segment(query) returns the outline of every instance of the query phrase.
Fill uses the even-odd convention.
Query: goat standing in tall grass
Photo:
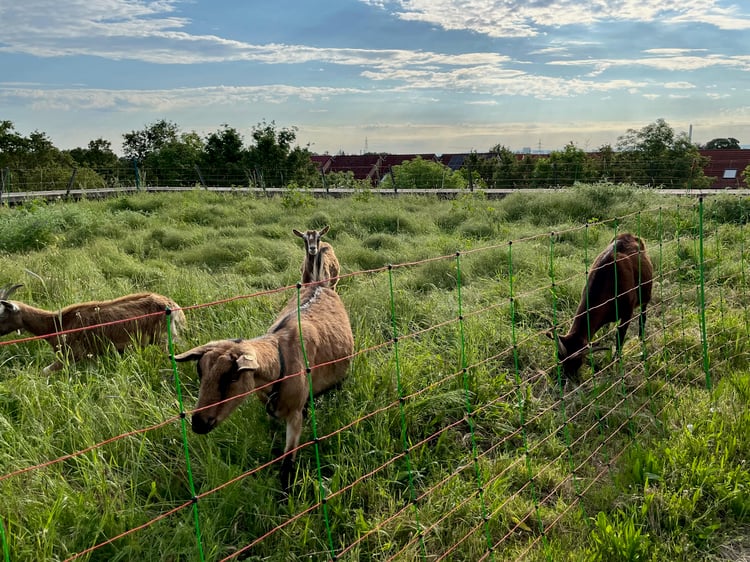
[[[329,231],[330,226],[326,225],[321,231],[313,230],[308,230],[304,233],[294,228],[293,233],[305,241],[305,257],[301,270],[303,284],[314,282],[319,282],[335,290],[338,280],[340,265],[331,245],[321,241],[321,237]]]
[[[200,384],[198,400],[192,419],[192,431],[201,434],[209,433],[224,420],[254,391],[270,416],[286,421],[286,443],[280,473],[282,488],[288,490],[295,453],[300,441],[304,409],[309,399],[305,357],[309,366],[313,394],[317,395],[337,384],[345,378],[353,351],[354,342],[348,314],[338,294],[325,286],[303,287],[299,299],[293,296],[264,335],[253,339],[232,339],[210,342],[174,356],[176,361],[196,360]],[[300,328],[304,345],[304,355],[301,347]]]
[[[177,304],[169,298],[155,293],[132,294],[106,301],[96,301],[74,304],[57,311],[47,311],[21,302],[8,300],[9,296],[22,285],[14,285],[0,289],[0,336],[16,330],[23,330],[44,338],[55,350],[75,361],[102,354],[111,345],[120,353],[129,345],[134,344],[141,346],[165,341],[167,328],[164,314],[168,307],[171,311],[175,337],[186,325],[184,314]],[[44,368],[43,373],[55,372],[63,367],[63,362],[59,359]]]
[[[641,339],[645,335],[646,309],[651,299],[653,272],[653,267],[642,240],[629,232],[617,235],[611,244],[597,256],[592,265],[574,318],[568,333],[556,338],[558,359],[562,362],[564,375],[571,378],[575,377],[582,364],[590,340],[604,325],[614,322],[619,322],[617,330],[617,353],[621,352],[629,325],[635,310],[640,308],[639,327]],[[556,334],[548,332],[548,336],[554,339]]]

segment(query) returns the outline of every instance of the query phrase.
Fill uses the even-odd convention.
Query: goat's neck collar
[[[283,378],[285,374],[285,361],[283,352],[280,344],[277,341],[277,347],[279,367],[279,371],[277,381]]]

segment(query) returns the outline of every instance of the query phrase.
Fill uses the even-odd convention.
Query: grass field
[[[678,198],[624,186],[595,185],[552,194],[514,195],[495,202],[473,193],[452,201],[418,197],[379,198],[364,192],[349,199],[314,199],[300,189],[272,199],[212,193],[141,194],[100,201],[41,203],[0,209],[1,285],[24,283],[13,298],[51,311],[68,304],[147,290],[169,295],[186,309],[188,328],[174,353],[211,340],[261,335],[295,291],[304,249],[291,230],[332,226],[326,239],[333,244],[344,274],[338,289],[350,316],[357,351],[348,378],[341,387],[314,400],[317,454],[309,415],[289,497],[279,491],[277,458],[285,431],[252,396],[210,435],[183,434],[174,381],[178,373],[186,411],[194,407],[199,387],[193,363],[174,365],[160,346],[96,357],[47,376],[40,371],[54,359],[54,350],[42,340],[7,343],[0,347],[0,510],[5,560],[314,560],[346,560],[717,561],[750,558],[750,410],[747,220],[750,201],[736,197]],[[594,354],[576,380],[562,380],[548,329],[567,330],[592,260],[618,231],[643,236],[657,272],[644,342],[632,327],[621,359],[609,352]],[[201,499],[192,505],[191,481]]]

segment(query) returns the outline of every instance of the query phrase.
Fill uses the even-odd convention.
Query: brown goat
[[[142,346],[166,340],[166,322],[163,313],[168,307],[171,311],[175,338],[186,323],[184,314],[177,304],[167,297],[153,293],[132,294],[108,301],[96,301],[74,304],[57,311],[47,311],[16,301],[6,300],[21,284],[0,290],[0,336],[16,330],[23,330],[41,337],[56,349],[65,353],[74,361],[100,354],[112,345],[121,353],[130,343]],[[48,373],[61,369],[64,365],[60,359],[45,367],[43,372]],[[79,330],[89,326],[98,326],[94,328]]]
[[[309,399],[308,381],[305,375],[305,357],[302,352],[299,331],[300,324],[308,364],[311,369],[312,392],[316,395],[334,386],[345,378],[353,351],[354,342],[348,315],[337,293],[327,287],[309,286],[302,289],[299,302],[300,316],[298,325],[298,298],[292,297],[265,335],[250,340],[236,339],[213,341],[175,356],[176,361],[196,360],[200,386],[196,410],[192,416],[192,430],[200,434],[208,433],[228,417],[253,390],[272,417],[286,421],[286,436],[285,455],[280,472],[282,488],[288,490],[296,449],[300,441],[304,409]]]
[[[293,233],[304,240],[306,254],[301,268],[302,278],[302,283],[323,282],[322,284],[335,290],[338,280],[340,265],[331,245],[319,239],[327,233],[330,227],[326,225],[321,231],[309,230],[303,233],[297,229],[293,229]]]
[[[629,324],[636,309],[640,308],[639,322],[640,336],[644,338],[647,306],[650,302],[652,289],[653,267],[642,240],[630,233],[622,233],[593,261],[575,317],[567,334],[557,337],[557,353],[566,377],[575,377],[581,365],[590,340],[604,325],[619,321],[616,344],[618,355],[622,349]],[[554,332],[547,332],[548,336],[554,339]]]

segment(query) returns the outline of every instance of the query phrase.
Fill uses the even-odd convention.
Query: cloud
[[[382,1],[362,0],[366,3],[391,11],[399,18],[409,21],[417,21],[439,26],[447,30],[465,30],[493,37],[527,37],[539,35],[546,28],[557,28],[574,25],[585,25],[621,21],[644,22],[659,22],[665,24],[702,23],[722,29],[733,30],[750,29],[750,14],[737,4],[726,7],[717,6],[717,0],[622,0],[606,2],[599,0],[427,0],[402,0]]]
[[[122,112],[141,111],[167,112],[191,108],[203,108],[210,106],[251,104],[260,102],[278,104],[294,99],[309,102],[328,98],[335,95],[362,94],[367,92],[351,88],[305,87],[281,85],[233,87],[224,86],[193,88],[181,88],[166,90],[116,90],[94,89],[40,89],[9,87],[0,83],[0,99],[7,104],[19,100],[37,110],[108,110],[115,109]]]
[[[119,60],[134,60],[157,64],[188,64],[218,62],[249,61],[272,64],[329,63],[352,66],[363,65],[379,67],[438,64],[452,65],[497,64],[507,61],[509,57],[494,53],[465,53],[452,55],[430,52],[392,49],[317,48],[303,45],[272,43],[258,45],[214,35],[192,34],[185,31],[190,20],[173,15],[180,2],[173,0],[135,2],[123,0],[70,0],[61,11],[58,3],[51,0],[23,0],[2,8],[3,33],[0,39],[0,53],[22,53],[40,57],[53,57],[83,55]]]
[[[545,64],[590,69],[580,76],[548,76],[518,70],[539,63],[518,61],[495,50],[452,54],[419,50],[334,48],[281,43],[254,44],[213,35],[188,33],[190,21],[178,15],[181,0],[70,0],[62,11],[53,0],[27,0],[3,6],[3,34],[0,40],[0,53],[22,53],[43,57],[85,55],[120,60],[135,60],[155,64],[187,64],[242,61],[280,65],[329,64],[361,69],[360,76],[372,84],[373,91],[442,89],[451,92],[467,92],[493,96],[512,95],[544,99],[618,90],[637,91],[643,84],[642,80],[603,79],[602,74],[615,67],[645,67],[669,71],[721,67],[750,70],[750,56],[705,55],[704,51],[666,48],[646,50],[635,58],[563,59],[569,47],[592,44],[588,41],[555,40],[527,54],[560,57]],[[463,29],[494,36],[535,36],[542,27],[617,20],[654,21],[701,13],[750,20],[735,7],[718,9],[715,0],[621,0],[612,3],[599,0],[418,0],[384,1],[362,0],[372,6],[392,11],[398,18],[422,21],[448,29]]]
[[[638,81],[626,79],[600,80],[596,81],[577,78],[555,77],[531,74],[516,70],[499,67],[479,66],[440,70],[406,69],[389,69],[378,71],[363,71],[362,76],[374,81],[385,81],[394,84],[393,89],[397,91],[417,89],[436,89],[459,92],[464,92],[494,96],[518,96],[549,99],[579,95],[595,92],[607,92],[615,90],[635,90],[646,85],[646,81]]]
[[[694,84],[687,82],[664,82],[664,88],[669,89],[692,89],[697,87]]]
[[[646,67],[666,71],[691,71],[716,67],[732,68],[743,71],[750,71],[750,56],[738,55],[733,56],[720,54],[704,56],[691,55],[684,51],[677,49],[673,50],[660,50],[660,53],[646,52],[647,56],[620,59],[616,58],[600,59],[554,60],[548,62],[548,65],[592,67],[595,73],[599,75],[602,71],[616,67]],[[663,51],[670,51],[670,54],[662,54]]]

